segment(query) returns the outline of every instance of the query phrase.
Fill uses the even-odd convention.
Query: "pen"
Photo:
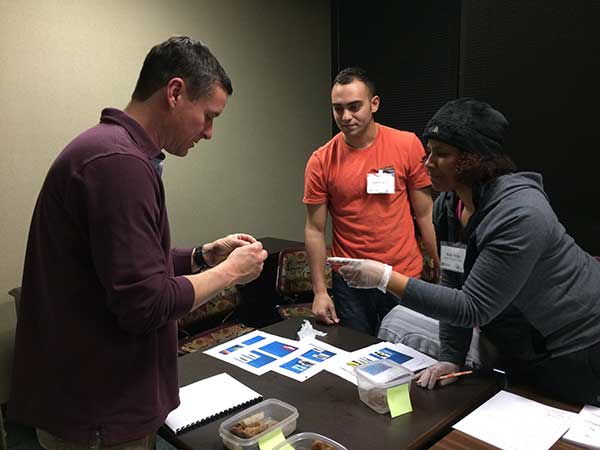
[[[457,377],[470,374],[474,372],[472,370],[468,370],[468,371],[457,372],[451,373],[444,375],[438,377],[437,380],[441,380],[449,378]]]

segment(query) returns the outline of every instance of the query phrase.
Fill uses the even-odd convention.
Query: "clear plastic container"
[[[231,450],[259,450],[259,441],[270,433],[279,428],[285,437],[291,434],[296,428],[297,419],[299,415],[297,409],[290,405],[277,399],[268,399],[244,410],[221,423],[219,429],[219,433],[225,446]],[[240,437],[231,432],[232,427],[237,426],[240,428],[254,427],[256,425],[260,432],[250,437]]]
[[[357,381],[359,396],[361,400],[374,410],[381,414],[386,413],[390,410],[387,400],[387,389],[409,382],[414,378],[414,373],[400,364],[388,359],[381,360],[373,361],[355,368],[357,376]]]
[[[287,445],[291,447],[295,450],[347,450],[347,448],[331,439],[319,434],[310,432],[304,432],[289,437],[283,442],[274,447],[273,450],[288,449]]]

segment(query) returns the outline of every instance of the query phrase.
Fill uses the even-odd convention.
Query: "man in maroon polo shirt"
[[[103,109],[99,124],[76,137],[59,155],[48,172],[34,210],[27,246],[18,319],[9,416],[15,420],[36,427],[43,448],[112,448],[142,449],[154,447],[155,433],[169,412],[178,406],[177,347],[177,319],[227,287],[251,281],[259,275],[267,254],[251,235],[234,234],[194,249],[171,249],[164,189],[161,179],[163,152],[183,157],[201,139],[211,139],[213,120],[222,112],[233,89],[227,74],[205,45],[186,37],[174,37],[154,47],[147,55],[130,102],[124,110]]]

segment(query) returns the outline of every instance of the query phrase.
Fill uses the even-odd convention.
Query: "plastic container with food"
[[[388,359],[383,359],[370,362],[356,367],[357,381],[359,396],[361,400],[374,410],[381,414],[389,412],[389,407],[387,399],[387,390],[405,383],[409,383],[414,377],[414,373],[400,364]]]
[[[295,450],[347,450],[347,448],[331,439],[319,434],[310,432],[305,432],[296,434],[289,437],[283,442],[274,447],[273,450],[289,450],[291,448]]]
[[[280,429],[283,435],[287,436],[293,432],[296,428],[297,419],[299,415],[297,409],[290,405],[277,399],[268,399],[251,407],[244,410],[221,423],[219,427],[219,433],[225,446],[231,450],[259,450],[259,441],[278,429]]]

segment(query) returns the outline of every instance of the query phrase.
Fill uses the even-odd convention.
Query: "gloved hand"
[[[377,261],[366,259],[362,259],[345,265],[339,269],[339,273],[344,279],[350,287],[357,288],[377,288],[385,293],[391,275],[392,267],[386,264]]]
[[[256,242],[256,239],[251,235],[240,233],[232,234],[208,244],[204,244],[202,248],[205,260],[208,265],[212,267],[220,263],[227,258],[228,255],[235,249]]]
[[[437,381],[439,376],[449,374],[460,370],[460,366],[450,362],[440,361],[431,366],[422,372],[416,384],[424,388],[433,389],[438,381],[441,387],[442,386],[452,383],[458,380],[457,376]]]

